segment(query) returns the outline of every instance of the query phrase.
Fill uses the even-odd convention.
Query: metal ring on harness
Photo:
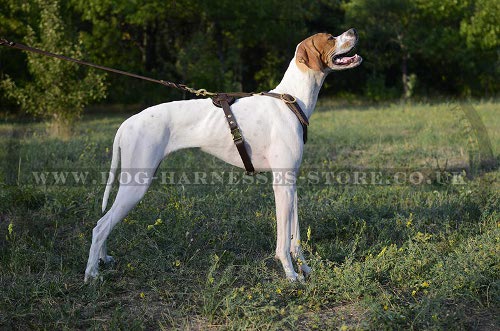
[[[289,94],[280,94],[280,98],[286,103],[290,103],[291,104],[296,103],[296,98],[293,96]]]

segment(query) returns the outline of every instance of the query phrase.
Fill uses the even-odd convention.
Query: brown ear
[[[300,43],[298,47],[296,57],[296,61],[305,65],[309,68],[316,71],[322,71],[323,67],[322,62],[320,58],[320,54],[316,47],[315,48],[313,37],[310,37]]]

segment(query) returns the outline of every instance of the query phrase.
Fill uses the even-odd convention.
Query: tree
[[[56,53],[70,55],[96,63],[160,79],[165,79],[215,91],[242,90],[266,90],[278,84],[299,41],[313,33],[325,31],[337,34],[351,27],[357,28],[360,35],[359,53],[364,57],[364,64],[354,71],[336,73],[336,79],[327,80],[323,93],[363,93],[376,100],[421,95],[495,96],[500,89],[498,48],[500,29],[498,23],[500,4],[497,0],[351,0],[321,1],[289,0],[285,6],[278,0],[235,1],[229,0],[143,0],[129,1],[107,0],[80,0],[60,1],[59,23],[41,23],[42,15],[47,22],[47,12],[52,6],[53,0],[48,5],[40,0],[0,0],[0,36],[16,41],[24,40]],[[8,73],[11,78],[4,81],[0,101],[4,110],[10,106],[5,103],[7,94],[32,113],[54,119],[47,107],[40,107],[34,102],[56,99],[60,103],[74,94],[102,90],[103,76],[78,68],[74,65],[23,53],[0,48],[0,80]],[[153,104],[179,98],[181,92],[119,75],[109,74],[107,78],[109,88],[107,102],[125,104]],[[100,92],[93,92],[96,98],[88,98],[83,104],[97,100]]]
[[[472,7],[469,6],[473,13],[470,17],[462,21],[460,32],[466,36],[468,46],[473,47],[478,46],[484,49],[494,49],[500,46],[500,26],[499,22],[500,12],[500,2],[493,0],[476,0]]]
[[[415,46],[413,36],[414,30],[422,24],[417,21],[416,16],[415,6],[413,1],[400,0],[354,0],[344,4],[346,18],[346,22],[354,25],[360,27],[360,33],[362,38],[366,38],[368,46],[367,51],[370,50],[371,54],[371,60],[374,71],[386,70],[395,63],[399,63],[401,81],[403,88],[403,97],[408,98],[411,94],[411,83],[408,66],[410,57]]]
[[[81,114],[84,108],[89,102],[98,100],[105,97],[104,75],[96,73],[92,70],[86,70],[73,63],[66,62],[36,54],[31,53],[27,55],[29,72],[33,79],[23,86],[19,86],[9,77],[3,80],[0,85],[9,97],[14,99],[24,111],[47,120],[51,123],[51,133],[58,135],[66,132],[71,125]],[[61,53],[74,58],[83,58],[83,49],[81,41],[73,41],[61,17],[59,2],[55,0],[50,1],[36,0],[27,8],[31,10],[39,10],[40,16],[38,31],[29,25],[27,35],[24,39],[26,44],[55,53]]]
[[[72,5],[79,12],[86,25],[85,43],[92,52],[97,63],[145,74],[217,91],[266,89],[277,83],[283,73],[283,67],[288,63],[298,41],[307,35],[306,22],[312,15],[315,6],[304,0],[290,0],[285,7],[278,0],[260,0],[251,2],[226,0],[183,0],[171,1],[153,0],[131,1],[101,0],[71,0]],[[113,82],[110,96],[112,100],[119,95],[128,98],[143,98],[134,102],[144,102],[144,95],[151,93],[146,103],[162,101],[172,92],[155,86],[134,95],[118,88],[123,84],[118,77],[109,75]],[[127,86],[138,83],[128,80]]]
[[[481,55],[476,57],[476,62],[478,67],[477,76],[481,86],[484,90],[483,95],[494,95],[500,88],[500,82],[498,78],[500,75],[500,54],[498,50],[500,45],[500,26],[499,22],[500,12],[500,2],[496,0],[476,0],[473,5],[468,8],[473,14],[461,21],[460,30],[461,35],[465,37],[467,46],[467,51],[477,53],[477,49],[481,50]]]

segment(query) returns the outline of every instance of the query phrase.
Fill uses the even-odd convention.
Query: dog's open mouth
[[[341,70],[353,68],[357,66],[362,62],[362,57],[357,54],[351,55],[353,56],[345,55],[350,52],[355,48],[353,46],[351,49],[346,52],[339,54],[334,55],[332,59],[332,67],[330,67],[334,70]]]
[[[352,56],[345,56],[341,54],[342,55],[338,55],[334,56],[333,61],[334,64],[340,66],[349,65],[358,61],[359,60],[359,56],[356,54]]]

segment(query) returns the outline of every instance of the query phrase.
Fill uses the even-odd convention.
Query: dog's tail
[[[120,147],[121,127],[118,130],[114,140],[112,154],[112,158],[109,175],[106,186],[103,198],[102,207],[102,213],[104,213],[106,208],[112,185],[114,181],[117,168],[118,168]]]

